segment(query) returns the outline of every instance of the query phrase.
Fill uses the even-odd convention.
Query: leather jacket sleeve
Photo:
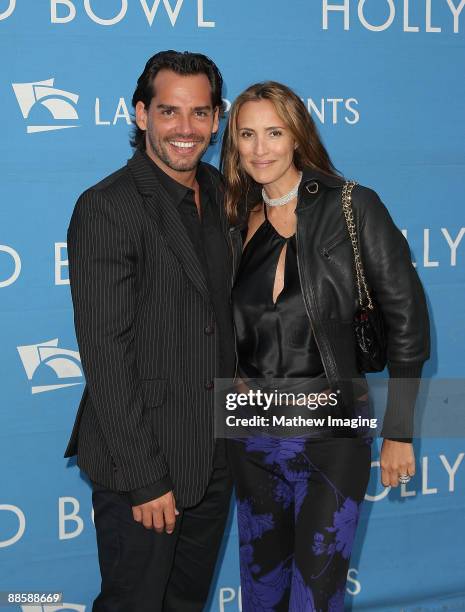
[[[387,209],[373,190],[357,186],[353,192],[353,205],[357,218],[361,256],[368,285],[383,315],[387,334],[387,344],[388,368],[390,377],[387,406],[381,436],[410,442],[413,431],[413,421],[414,409],[423,363],[430,357],[430,335],[428,310],[422,284],[412,263],[410,250],[407,240],[394,223]]]

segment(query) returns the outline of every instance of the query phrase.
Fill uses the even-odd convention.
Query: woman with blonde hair
[[[364,427],[352,428],[345,418],[369,414],[364,372],[383,369],[386,362],[390,374],[387,407],[382,425],[381,474],[383,486],[397,486],[415,475],[415,461],[412,442],[414,405],[423,364],[429,357],[429,321],[423,289],[412,263],[408,244],[374,190],[346,181],[337,173],[303,102],[291,89],[274,81],[251,85],[233,102],[223,142],[222,167],[226,182],[226,208],[230,220],[235,276],[233,303],[240,384],[253,389],[273,389],[279,380],[288,389],[323,391],[337,399],[337,405],[325,402],[318,409],[320,415],[344,417],[344,426],[331,425],[329,418],[303,435],[293,427],[290,438],[277,432],[262,431],[228,441],[228,452],[236,488],[240,549],[243,612],[343,610],[346,579],[356,529],[369,478],[372,437]],[[294,415],[298,407],[295,402],[285,406],[273,406],[283,414]]]

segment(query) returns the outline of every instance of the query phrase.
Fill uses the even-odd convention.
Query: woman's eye
[[[278,137],[282,135],[282,132],[279,130],[274,130],[269,134],[274,137]]]
[[[246,139],[250,137],[251,135],[252,137],[252,133],[250,132],[241,132],[241,137]]]

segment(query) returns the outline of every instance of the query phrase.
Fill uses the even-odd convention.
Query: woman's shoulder
[[[380,200],[380,198],[376,190],[369,186],[362,184],[355,180],[355,185],[353,193],[360,201],[370,203]]]
[[[341,205],[343,189],[346,183],[354,183],[351,192],[352,207],[362,215],[386,208],[376,190],[369,186],[359,183],[355,178],[338,175],[331,175],[325,174],[320,171],[313,170],[303,174],[307,182],[311,179],[316,180],[322,183],[328,188],[327,192],[330,202],[339,207]]]
[[[352,205],[354,209],[359,211],[362,215],[369,214],[378,214],[376,213],[384,214],[387,209],[376,190],[371,187],[355,182],[352,192]]]
[[[362,225],[369,225],[374,228],[393,227],[394,223],[391,215],[387,207],[376,190],[371,187],[357,183],[352,192],[352,206],[356,217],[358,216],[361,221]]]

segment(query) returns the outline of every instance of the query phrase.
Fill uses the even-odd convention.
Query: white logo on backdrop
[[[14,544],[21,539],[24,534],[26,527],[26,519],[24,514],[22,510],[18,507],[14,505],[8,504],[0,504],[0,511],[9,512],[13,513],[17,518],[18,522],[18,526],[16,534],[9,538],[5,540],[0,540],[0,548],[4,548],[10,546]]]
[[[4,245],[0,245],[0,252],[3,252],[9,255],[12,259],[14,264],[14,268],[12,272],[9,277],[3,280],[0,280],[0,288],[9,286],[15,282],[18,278],[20,274],[21,270],[21,260],[19,255],[17,251],[11,247]]]
[[[347,124],[352,125],[358,123],[360,119],[360,114],[357,108],[359,103],[358,99],[354,98],[327,98],[313,99],[309,97],[305,99],[302,99],[313,118],[319,121],[323,124],[328,123],[336,124],[344,120]]]
[[[47,81],[32,83],[12,84],[24,118],[28,118],[31,111],[36,103],[43,104],[52,112],[54,119],[63,121],[65,119],[78,119],[77,112],[68,100],[56,97],[58,91],[63,96],[74,96],[71,101],[77,101],[79,96],[71,93],[62,91],[46,84],[53,84],[53,79]],[[353,97],[347,98],[325,98],[315,99],[308,97],[302,99],[313,118],[323,124],[328,123],[337,124],[343,121],[350,126],[360,122],[359,100]],[[99,126],[114,126],[119,125],[130,126],[132,122],[130,108],[130,102],[122,96],[117,99],[110,100],[96,97],[94,107],[94,125]],[[60,123],[55,123],[48,125],[28,125],[27,132],[31,133],[56,130],[79,126]],[[223,98],[226,114],[230,111],[232,101]]]
[[[18,352],[29,380],[32,380],[42,363],[53,370],[59,379],[74,378],[82,378],[83,374],[80,365],[81,362],[79,352],[58,347],[58,338],[46,342],[30,345],[21,346],[17,347]],[[32,386],[32,394],[46,392],[77,385],[83,384],[83,381],[66,383]]]
[[[59,519],[59,540],[73,539],[81,535],[84,530],[85,526],[83,518],[79,515],[80,509],[80,504],[78,498],[68,496],[64,497],[60,497],[58,501],[59,503],[58,515]],[[91,520],[93,525],[95,525],[94,518],[94,510],[92,507],[91,514]]]
[[[357,4],[356,14],[361,25],[366,29],[373,32],[381,32],[387,30],[393,25],[398,28],[400,24],[395,24],[395,20],[402,21],[401,29],[405,32],[415,32],[438,33],[443,31],[443,27],[434,20],[441,18],[445,25],[444,30],[450,31],[452,26],[453,33],[458,34],[460,30],[459,18],[465,6],[465,0],[461,0],[458,5],[451,0],[443,3],[444,9],[439,15],[433,12],[433,0],[425,0],[423,13],[422,17],[412,15],[414,8],[409,6],[408,0],[401,3],[394,0],[385,0],[381,2],[377,0],[360,0],[356,1],[344,0],[322,0],[322,26],[324,30],[329,29],[329,22],[331,18],[331,24],[339,22],[339,26],[342,20],[344,30],[351,30],[351,20]],[[370,22],[367,15],[371,12],[365,8],[366,4],[373,6],[379,5],[383,6],[383,17],[376,23]],[[444,15],[446,5],[452,15],[447,14],[447,22]]]
[[[28,119],[35,105],[39,104],[47,108],[55,121],[74,120],[79,120],[78,113],[71,103],[77,104],[79,98],[77,94],[53,88],[54,78],[48,80],[29,83],[18,83],[12,84],[13,89],[24,118]],[[120,97],[117,102],[110,103],[110,108],[102,102],[100,97],[96,97],[94,108],[95,126],[114,126],[118,123],[132,125],[130,106],[124,97]],[[27,125],[27,133],[34,133],[80,127],[76,124],[53,123],[45,125]],[[231,106],[231,101],[224,99],[227,113]]]
[[[160,5],[163,5],[172,27],[176,27],[175,26],[184,3],[184,0],[152,0],[151,6],[148,0],[140,0],[140,4],[148,24],[151,27],[155,19]],[[96,14],[90,0],[84,0],[84,9],[86,14],[93,22],[103,26],[113,26],[121,22],[125,17],[128,11],[129,5],[128,0],[117,0],[111,4],[110,8],[113,12],[113,16],[104,18]],[[50,0],[50,9],[51,23],[64,24],[74,20],[77,17],[76,0]],[[204,0],[197,0],[197,28],[214,28],[216,25],[214,21],[207,21],[204,16]],[[137,6],[137,2],[133,2],[131,8]],[[79,1],[78,5],[83,4]]]
[[[56,121],[73,120],[79,120],[78,114],[73,105],[77,104],[79,97],[78,95],[70,92],[58,89],[54,87],[54,77],[49,80],[26,83],[16,83],[12,84],[13,89],[24,118],[28,119],[33,108],[38,104],[46,108]],[[75,124],[52,123],[44,125],[27,125],[27,133],[33,133],[58,130],[79,127]]]
[[[73,603],[63,603],[59,605],[51,604],[53,605],[27,605],[21,606],[22,612],[71,612],[69,611],[78,612],[85,612],[87,606]]]
[[[175,27],[185,0],[150,0],[140,0],[140,12],[144,14],[148,25],[152,26],[161,3],[172,27]],[[104,26],[113,26],[121,22],[128,12],[129,0],[117,0],[110,6],[113,16],[102,17],[97,15],[90,0],[83,0],[83,7],[88,17],[95,23]],[[77,3],[76,0],[50,0],[49,14],[51,24],[65,24],[74,20],[77,16],[76,4],[81,5],[82,0]],[[217,22],[205,19],[204,0],[197,0],[197,28],[215,28]],[[0,20],[6,19],[13,14],[16,6],[16,0],[9,0],[6,9],[0,12]],[[136,2],[131,2],[131,9],[138,6]],[[109,0],[105,3],[109,5]]]
[[[237,589],[233,587],[222,587],[219,589],[218,602],[218,606],[219,612],[231,612],[234,610],[242,611],[242,603],[241,588],[240,585]],[[357,579],[358,570],[355,568],[349,568],[347,574],[347,586],[346,591],[349,595],[356,596],[362,591],[362,584],[359,579]]]
[[[15,9],[16,4],[16,0],[9,0],[7,8],[2,12],[0,12],[0,20],[6,19],[12,15]]]

